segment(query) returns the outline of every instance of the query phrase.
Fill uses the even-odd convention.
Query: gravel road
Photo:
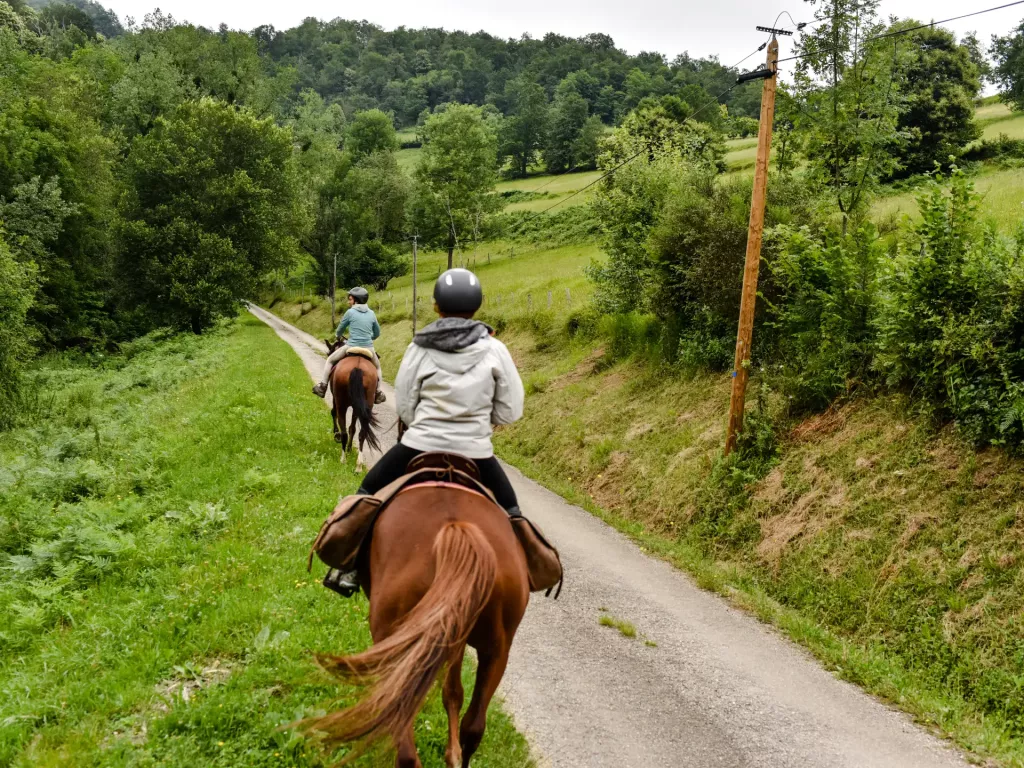
[[[543,768],[695,768],[755,766],[767,768],[965,768],[968,764],[957,751],[912,723],[911,719],[824,671],[811,656],[762,623],[697,587],[687,575],[643,553],[635,544],[586,512],[508,468],[523,509],[560,548],[568,576],[558,602],[535,595],[517,636],[501,692],[517,726],[526,734]],[[324,344],[254,305],[249,309],[294,348],[313,377],[320,377]],[[634,624],[640,636],[631,639],[597,623],[603,614]],[[394,424],[393,391],[388,387],[389,402],[377,409],[383,426]],[[385,450],[396,438],[392,427],[382,439]],[[384,360],[385,372],[397,362]]]

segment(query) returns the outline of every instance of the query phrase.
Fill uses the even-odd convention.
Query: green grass
[[[1007,134],[1010,138],[1019,139],[1024,138],[1024,113],[1012,111],[1008,105],[997,101],[980,106],[976,111],[976,120],[982,131],[982,139],[996,139],[1002,134]]]
[[[400,149],[396,154],[396,158],[399,166],[402,170],[411,175],[415,169],[419,161],[420,156],[423,150],[420,146],[414,148]]]
[[[1024,219],[1024,169],[1001,169],[990,166],[985,168],[981,174],[975,181],[976,188],[983,196],[981,209],[985,217],[993,221],[1002,232],[1012,235]],[[891,217],[902,218],[908,215],[913,222],[919,219],[915,192],[911,191],[896,195],[880,197],[872,205],[872,215],[875,221],[881,221]]]
[[[346,694],[313,665],[310,651],[353,652],[369,643],[364,599],[342,600],[318,585],[322,565],[309,576],[304,569],[309,543],[338,496],[355,488],[356,476],[340,463],[322,404],[308,394],[309,380],[295,354],[266,327],[248,316],[209,336],[148,339],[96,367],[56,360],[38,374],[43,403],[29,425],[0,437],[0,542],[5,553],[19,558],[0,584],[0,765],[27,766],[323,766],[329,762],[316,745],[281,726],[347,702]],[[496,706],[480,754],[480,765],[517,767],[529,763],[526,744]],[[417,724],[418,741],[426,766],[442,767],[446,724],[435,694]],[[370,755],[356,764],[377,765],[381,759]]]
[[[637,634],[636,627],[631,623],[608,615],[604,615],[599,618],[599,624],[602,626],[612,628],[618,631],[624,637],[631,639],[636,638]]]
[[[527,178],[500,182],[495,190],[499,193],[515,191],[538,194],[536,198],[507,205],[505,210],[510,212],[517,211],[539,212],[561,201],[565,201],[557,210],[565,206],[581,205],[591,200],[597,189],[596,185],[570,199],[572,195],[601,177],[601,171],[587,171],[553,175],[538,175]]]
[[[757,152],[757,138],[747,138],[745,139],[735,139],[726,142],[727,153],[725,159],[730,172],[747,171],[754,168]]]

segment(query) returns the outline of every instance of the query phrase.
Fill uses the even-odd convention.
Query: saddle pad
[[[347,356],[352,356],[354,355],[364,357],[372,362],[374,359],[374,352],[372,349],[357,347],[350,347],[347,352]]]
[[[463,484],[444,481],[438,481],[429,481],[415,482],[402,488],[396,496],[413,489],[425,487],[437,487],[454,489],[470,493],[493,502],[492,499],[480,492]]]

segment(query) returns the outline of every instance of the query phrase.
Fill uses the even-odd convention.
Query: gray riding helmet
[[[357,286],[348,291],[347,295],[352,297],[356,303],[365,304],[368,302],[369,294],[366,289]]]
[[[446,314],[472,314],[479,310],[482,304],[483,298],[482,288],[478,279],[471,271],[460,268],[454,268],[447,271],[440,275],[435,284],[433,295],[435,301],[440,311]]]

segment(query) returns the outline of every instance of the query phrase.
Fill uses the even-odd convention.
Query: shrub
[[[815,237],[807,227],[790,232],[780,253],[767,263],[778,289],[778,296],[769,306],[769,327],[775,340],[776,364],[771,367],[778,375],[782,392],[790,397],[794,411],[823,408],[867,374],[874,349],[878,272],[883,249],[874,227],[868,223],[844,236],[828,231],[824,237]]]
[[[1024,264],[1019,251],[994,231],[979,224],[978,199],[972,184],[960,169],[954,169],[948,193],[936,182],[918,198],[923,221],[901,247],[888,275],[882,296],[878,366],[890,385],[908,389],[931,405],[940,417],[952,419],[966,436],[977,442],[1024,448]]]

